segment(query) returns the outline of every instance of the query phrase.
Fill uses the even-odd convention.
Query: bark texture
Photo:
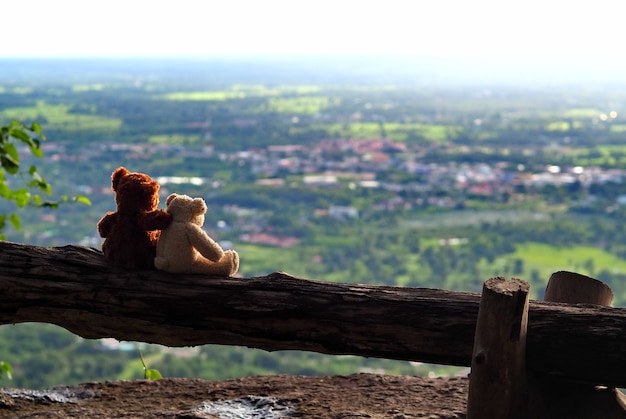
[[[154,270],[144,271],[124,271],[108,266],[101,252],[94,249],[75,246],[49,248],[0,242],[0,324],[27,322],[44,322],[59,325],[84,338],[112,337],[122,340],[157,343],[169,346],[192,346],[204,344],[240,345],[268,350],[301,350],[332,354],[346,354],[464,366],[470,366],[480,298],[480,294],[428,289],[330,283],[296,278],[284,273],[252,278],[214,278],[196,275],[176,275]],[[527,344],[527,367],[540,374],[606,385],[626,386],[626,310],[588,305],[570,305],[532,301],[530,305]]]
[[[471,369],[468,398],[467,419],[497,419],[501,418],[518,419],[532,417],[527,415],[525,395],[526,383],[526,369],[525,358],[529,300],[529,284],[518,279],[507,281],[503,278],[492,278],[484,283],[478,316]]]

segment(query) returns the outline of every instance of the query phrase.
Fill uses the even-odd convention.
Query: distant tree
[[[589,275],[593,276],[595,271],[595,264],[593,259],[592,258],[588,258],[584,263],[583,266],[587,271]]]
[[[34,157],[41,158],[43,154],[40,143],[46,139],[38,123],[34,122],[29,126],[14,120],[10,124],[0,127],[0,197],[15,204],[19,209],[29,205],[40,207],[57,208],[60,202],[45,201],[40,194],[51,195],[52,191],[51,185],[39,174],[35,165],[31,165],[26,173],[21,169],[18,145],[26,145]],[[16,213],[0,214],[0,239],[4,239],[3,233],[7,220],[17,229],[21,228],[20,216]],[[86,197],[78,196],[70,199],[90,205],[90,201]],[[61,196],[61,202],[71,200],[66,196]],[[11,179],[17,179],[17,185],[10,183]]]

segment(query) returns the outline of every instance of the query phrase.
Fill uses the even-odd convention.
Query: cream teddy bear
[[[162,230],[156,248],[155,268],[172,273],[183,273],[206,274],[214,276],[229,276],[235,274],[239,267],[239,257],[237,252],[233,250],[223,251],[220,245],[207,235],[202,228],[207,207],[203,198],[192,198],[186,195],[179,195],[174,193],[168,196],[166,202],[167,210],[172,216],[172,222],[166,229]]]

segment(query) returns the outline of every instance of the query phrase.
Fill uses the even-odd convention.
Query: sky
[[[313,56],[348,57],[352,55],[401,56],[419,60],[409,62],[421,65],[428,62],[434,74],[449,79],[465,75],[476,79],[495,80],[503,77],[507,80],[592,81],[626,84],[626,56],[621,45],[623,20],[622,0],[528,0],[522,1],[492,0],[290,0],[150,0],[4,0],[1,5],[3,39],[0,43],[0,58],[27,57],[103,57],[108,58],[249,56]]]
[[[559,0],[494,1],[490,0],[403,0],[332,0],[195,0],[146,1],[142,0],[7,0],[1,4],[3,41],[0,45],[0,57],[135,56],[162,56],[244,54],[396,54],[416,56],[428,54],[450,55],[459,54],[530,56],[545,55],[580,55],[610,57],[624,54],[619,45],[623,16],[619,0],[602,1],[592,0],[563,1]]]

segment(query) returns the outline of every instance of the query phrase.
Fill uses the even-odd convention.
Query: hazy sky
[[[0,43],[0,57],[118,57],[248,55],[290,54],[288,59],[296,59],[295,54],[322,54],[343,57],[352,54],[392,54],[418,58],[400,63],[378,57],[369,64],[349,62],[360,70],[383,63],[395,70],[428,72],[439,80],[469,80],[565,83],[579,82],[626,83],[626,55],[621,44],[623,37],[623,0],[530,0],[520,1],[492,0],[357,0],[150,0],[7,0],[0,3],[2,39]]]
[[[10,0],[1,2],[2,38],[0,56],[92,56],[183,55],[297,53],[323,53],[336,54],[359,53],[443,54],[528,55],[561,55],[626,56],[621,46],[623,15],[621,1],[560,0],[492,1],[488,0],[432,1],[302,0],[207,0],[203,1],[177,0],[162,1],[126,0]]]

